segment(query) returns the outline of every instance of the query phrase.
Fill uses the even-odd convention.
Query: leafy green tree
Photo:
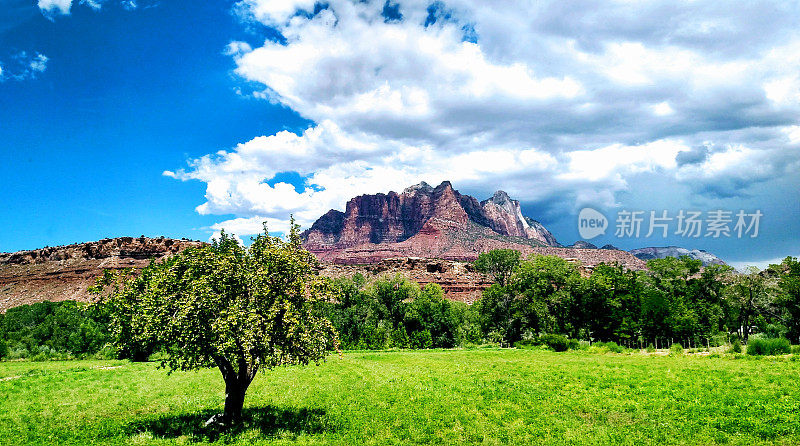
[[[738,327],[743,328],[743,338],[746,344],[748,339],[750,328],[758,318],[768,314],[774,296],[773,281],[764,275],[755,267],[748,267],[745,273],[735,276],[731,284],[726,290],[726,296],[737,316]]]
[[[9,346],[16,350],[24,350],[32,353],[46,346],[48,351],[77,355],[92,354],[100,350],[108,340],[107,318],[100,312],[94,311],[85,304],[73,301],[50,302],[46,301],[28,305],[23,305],[9,309],[0,323],[0,338],[5,338]]]
[[[607,264],[601,263],[594,268],[591,275],[582,282],[581,290],[576,296],[579,318],[578,326],[587,328],[593,338],[606,341],[637,338],[641,331],[641,303],[642,283],[639,272],[627,270],[620,264]]]
[[[473,264],[476,270],[492,276],[495,282],[502,286],[506,286],[512,274],[516,271],[520,264],[521,260],[521,252],[513,249],[497,249],[481,253],[478,258]]]
[[[481,298],[473,304],[478,315],[479,321],[484,334],[497,333],[505,342],[513,342],[521,337],[521,327],[517,312],[517,305],[518,303],[512,290],[508,287],[495,283],[483,291]]]
[[[556,256],[533,255],[527,260],[522,262],[517,271],[512,277],[510,286],[518,297],[519,301],[517,309],[522,320],[522,330],[529,330],[537,332],[569,334],[574,335],[576,331],[574,313],[574,295],[580,284],[580,274],[576,265]]]
[[[778,285],[779,291],[778,304],[785,310],[785,314],[786,327],[788,331],[787,335],[793,342],[797,343],[800,339],[800,263],[797,258],[791,257],[786,257],[780,265],[771,265],[770,270],[778,274]]]
[[[427,332],[431,339],[431,347],[450,348],[456,346],[459,341],[458,336],[459,327],[462,322],[459,318],[460,314],[452,308],[456,304],[444,298],[443,290],[438,284],[430,283],[423,288],[418,297],[409,303],[404,318],[404,325],[407,332],[413,337],[416,332]]]
[[[138,343],[152,344],[166,352],[162,365],[172,370],[189,370],[213,366],[219,368],[226,386],[225,413],[212,419],[226,426],[240,419],[246,391],[258,371],[286,364],[305,364],[322,361],[329,351],[339,347],[334,327],[323,315],[323,303],[332,299],[332,286],[317,275],[318,263],[312,254],[302,249],[297,225],[292,221],[288,241],[269,235],[266,229],[246,248],[224,233],[210,245],[188,249],[163,261],[151,263],[139,277],[126,279],[101,298],[100,305],[106,305],[110,312],[115,345],[124,350]],[[112,276],[106,276],[94,291],[112,284]]]

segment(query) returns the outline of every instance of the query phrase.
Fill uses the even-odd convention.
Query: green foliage
[[[502,286],[506,286],[509,279],[519,266],[521,257],[521,252],[516,250],[508,249],[496,249],[486,252],[480,253],[477,260],[473,264],[477,271],[491,275],[496,283]]]
[[[800,341],[800,263],[796,257],[786,257],[780,265],[771,265],[770,269],[778,278],[777,287],[779,291],[777,302],[782,311],[786,327],[786,331],[785,335],[794,342]]]
[[[792,345],[791,348],[791,353],[795,355],[800,355],[800,345]]]
[[[684,351],[684,350],[683,346],[679,343],[674,343],[670,346],[669,351],[670,349],[670,355],[683,355]]]
[[[412,348],[449,348],[462,345],[467,342],[479,342],[483,336],[473,309],[462,303],[445,299],[441,287],[436,284],[428,284],[422,289],[415,283],[399,275],[392,277],[381,277],[370,283],[361,279],[337,279],[334,284],[339,300],[329,306],[327,313],[340,335],[340,339],[344,348],[357,349]]]
[[[652,353],[656,351],[656,349],[652,343],[650,344],[648,344],[647,348],[646,346],[646,350],[648,353]]]
[[[332,288],[329,282],[317,276],[317,259],[301,247],[297,226],[292,223],[288,241],[269,235],[267,231],[253,239],[251,246],[246,248],[224,233],[210,245],[189,249],[159,262],[153,262],[136,278],[108,276],[100,280],[95,291],[110,287],[110,292],[102,297],[100,306],[110,312],[113,343],[125,352],[139,344],[157,347],[167,353],[160,363],[171,370],[191,370],[213,366],[219,367],[226,384],[225,424],[236,421],[240,416],[246,390],[258,371],[289,364],[306,364],[323,360],[328,352],[338,347],[335,330],[324,314],[325,304],[332,299]]]
[[[788,340],[784,338],[763,338],[754,336],[748,341],[746,351],[747,355],[755,356],[772,355],[789,354],[791,346]]]
[[[554,334],[545,334],[540,337],[539,340],[540,343],[557,352],[562,352],[568,350],[570,347],[570,343],[568,339],[562,335]]]
[[[6,354],[0,354],[0,358],[7,356],[11,359],[21,359],[35,356],[37,360],[52,359],[65,359],[75,357],[88,357],[100,351],[108,340],[107,317],[103,312],[74,301],[64,301],[62,302],[43,302],[11,308],[0,320],[0,344],[6,344]]]
[[[742,353],[742,347],[741,342],[737,337],[732,344],[730,349],[729,352],[731,353],[735,353],[737,354]]]
[[[599,350],[614,353],[621,353],[624,351],[624,347],[620,346],[615,342],[612,341],[608,342],[597,342],[591,345]]]

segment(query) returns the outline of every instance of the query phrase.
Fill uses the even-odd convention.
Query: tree
[[[301,248],[297,225],[292,221],[288,242],[269,235],[265,226],[264,233],[254,238],[250,248],[245,248],[224,232],[209,245],[188,249],[163,261],[151,263],[138,277],[122,279],[99,303],[109,307],[115,346],[125,350],[138,343],[153,344],[168,354],[161,364],[172,370],[189,370],[213,366],[219,368],[226,386],[224,413],[211,419],[226,427],[240,420],[246,391],[258,371],[286,364],[305,364],[322,361],[327,353],[338,348],[338,340],[333,326],[322,314],[324,301],[332,299],[330,283],[317,275],[318,264],[313,255]],[[114,275],[106,275],[95,288],[96,292],[114,283]]]
[[[510,286],[519,298],[520,316],[523,320],[523,330],[528,329],[539,332],[575,335],[574,312],[574,292],[580,285],[580,273],[576,265],[556,256],[534,255],[530,256],[528,260],[522,262],[510,281]]]
[[[513,249],[497,249],[481,253],[478,258],[473,264],[476,270],[492,276],[495,282],[503,286],[508,285],[508,280],[520,265],[521,252]]]
[[[750,329],[756,317],[765,315],[771,303],[773,285],[772,280],[759,273],[758,268],[752,266],[748,267],[745,274],[737,275],[727,290],[727,295],[738,314],[738,323],[743,331],[743,338],[746,344],[748,339]]]
[[[778,276],[778,286],[780,291],[779,298],[779,304],[783,307],[786,314],[786,325],[788,329],[788,335],[792,342],[797,342],[800,338],[800,263],[797,258],[791,257],[786,257],[780,265],[770,265],[770,270],[776,272]]]

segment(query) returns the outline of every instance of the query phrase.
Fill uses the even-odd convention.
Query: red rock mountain
[[[474,260],[480,252],[502,248],[518,249],[526,254],[534,252],[574,259],[590,266],[603,261],[616,261],[633,268],[640,268],[643,262],[622,251],[561,248],[551,233],[539,223],[522,215],[518,201],[511,199],[504,191],[498,191],[490,198],[481,202],[470,196],[460,194],[446,181],[434,188],[423,182],[407,188],[400,194],[393,192],[359,196],[349,200],[344,213],[333,209],[321,217],[302,235],[304,246],[322,260],[342,264],[374,263],[391,257],[419,257],[455,260]]]

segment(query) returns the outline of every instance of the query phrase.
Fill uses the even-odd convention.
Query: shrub
[[[532,339],[524,339],[514,343],[514,347],[520,349],[529,349],[538,346],[539,344],[536,340]]]
[[[656,351],[656,350],[653,344],[651,343],[647,346],[646,350],[648,353],[652,353]]]
[[[791,353],[796,355],[800,355],[800,345],[793,345],[791,348]]]
[[[8,347],[7,343],[4,339],[0,339],[0,359],[1,359],[5,358],[8,354]]]
[[[670,355],[682,355],[684,352],[683,346],[679,343],[675,343],[670,346]]]
[[[545,345],[551,349],[557,352],[562,352],[567,350],[570,348],[570,344],[569,340],[565,337],[561,335],[555,334],[544,334],[539,339],[540,344]]]
[[[788,340],[784,338],[767,338],[753,337],[748,341],[746,352],[748,355],[755,356],[770,355],[787,354],[791,352],[790,344]]]
[[[736,338],[733,343],[730,349],[729,348],[729,353],[733,353],[738,354],[742,352],[742,346],[740,340]]]
[[[8,359],[25,359],[29,357],[30,353],[28,349],[22,345],[17,345],[10,349],[8,355]]]
[[[712,347],[718,347],[727,344],[728,340],[728,334],[726,333],[719,333],[719,334],[712,336],[708,341],[709,346]]]
[[[426,330],[412,332],[410,339],[410,343],[412,348],[419,349],[427,349],[432,347],[433,342],[432,337],[430,331]]]
[[[612,341],[608,342],[598,342],[593,345],[602,350],[606,350],[610,352],[617,353],[622,353],[625,349],[616,343]]]

